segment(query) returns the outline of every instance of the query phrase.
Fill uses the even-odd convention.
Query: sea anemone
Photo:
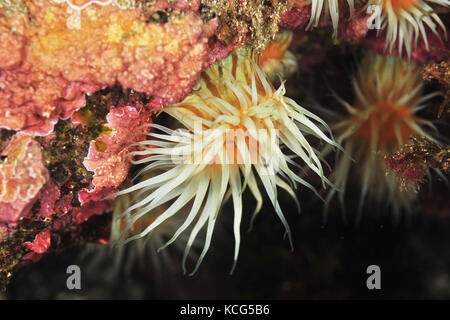
[[[269,80],[273,81],[278,78],[285,79],[296,72],[298,66],[297,63],[297,59],[293,53],[288,50],[293,38],[293,31],[283,31],[278,33],[276,37],[266,46],[264,50],[255,57],[261,69]]]
[[[327,6],[328,8],[330,17],[332,22],[333,28],[333,38],[336,39],[337,35],[339,19],[339,0],[311,0],[311,17],[306,29],[307,30],[318,26],[322,12],[322,8],[326,11]],[[349,6],[350,14],[350,18],[354,17],[353,16],[354,8],[354,0],[346,0]]]
[[[170,260],[164,249],[159,256],[155,254],[158,248],[163,246],[177,230],[179,225],[183,223],[183,214],[186,219],[186,210],[181,210],[174,218],[166,220],[160,225],[150,234],[133,242],[131,247],[126,248],[122,246],[115,247],[111,252],[116,256],[115,261],[115,268],[121,268],[124,260],[126,260],[124,267],[127,270],[140,261],[150,261],[153,267],[154,272],[160,274],[162,266],[171,268]],[[257,51],[253,51],[253,57],[268,80],[272,81],[286,78],[293,74],[297,69],[297,58],[287,49],[292,41],[293,35],[292,31],[286,31],[279,32],[276,36],[261,52]],[[129,221],[138,210],[135,210],[125,217],[120,217],[123,212],[134,203],[144,199],[148,194],[136,191],[118,196],[114,201],[113,224],[112,223],[110,242],[114,243],[119,239]],[[161,214],[169,207],[165,204],[152,210],[144,217],[136,221],[128,232],[128,236],[141,233],[148,226]],[[188,241],[185,231],[175,243],[178,250],[182,251],[182,242]],[[155,172],[151,171],[139,176],[137,181],[147,180],[155,176]],[[194,243],[199,247],[199,241]]]
[[[396,151],[407,141],[410,136],[422,136],[432,141],[437,141],[427,132],[424,127],[435,128],[431,122],[418,117],[416,112],[426,107],[425,102],[438,94],[436,92],[422,97],[423,82],[420,75],[420,66],[406,62],[397,57],[382,57],[370,53],[365,56],[355,77],[352,81],[355,94],[355,101],[352,105],[338,98],[348,113],[347,117],[332,127],[337,136],[337,142],[342,144],[347,155],[337,155],[335,167],[332,180],[341,191],[339,198],[344,212],[344,195],[348,178],[351,171],[353,177],[358,177],[361,190],[359,198],[357,221],[359,221],[363,206],[366,197],[377,202],[391,207],[395,217],[399,217],[400,210],[411,211],[416,194],[412,188],[400,188],[400,184],[394,174],[387,174],[386,164],[383,160],[384,155]],[[328,205],[335,194],[335,190],[331,190],[327,197],[326,201]],[[355,165],[351,166],[354,159]]]
[[[154,177],[146,179],[118,193],[120,195],[138,191],[143,197],[136,200],[121,216],[128,216],[127,224],[122,233],[125,242],[141,238],[147,235],[184,208],[188,213],[185,220],[172,237],[161,249],[166,247],[179,237],[189,226],[193,225],[183,257],[183,269],[186,273],[185,262],[194,241],[201,230],[206,226],[205,244],[192,274],[195,273],[208,250],[221,206],[231,196],[234,208],[234,226],[235,248],[232,272],[237,262],[241,237],[240,228],[243,211],[242,195],[247,185],[258,203],[251,221],[261,209],[263,199],[257,182],[259,178],[279,218],[285,227],[286,233],[292,246],[290,230],[277,199],[277,187],[284,189],[297,201],[293,188],[299,183],[310,188],[317,193],[314,187],[291,170],[288,165],[296,165],[295,158],[299,158],[322,179],[323,186],[332,184],[324,175],[319,155],[304,136],[314,136],[335,147],[340,147],[321,130],[328,127],[324,121],[299,105],[293,100],[284,96],[285,90],[283,82],[277,90],[270,83],[247,49],[243,48],[216,63],[203,74],[196,89],[183,102],[161,109],[185,128],[176,130],[154,123],[148,125],[161,132],[148,133],[150,140],[137,143],[143,150],[131,152],[129,156],[140,156],[134,164],[145,165],[137,175],[155,171]],[[157,218],[142,231],[127,238],[127,233],[139,219],[144,219],[154,209],[174,200]]]
[[[398,49],[401,56],[404,45],[408,56],[410,58],[414,40],[414,47],[417,48],[418,39],[420,34],[424,42],[426,50],[430,50],[425,29],[425,25],[429,27],[434,34],[439,38],[436,22],[442,29],[447,40],[447,35],[445,26],[433,8],[427,3],[429,2],[446,7],[450,4],[449,0],[372,0],[369,4],[381,6],[382,9],[380,19],[381,29],[386,29],[386,40],[385,49],[389,48],[390,53],[397,41],[398,43]]]

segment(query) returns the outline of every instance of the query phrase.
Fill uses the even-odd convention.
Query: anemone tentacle
[[[447,8],[450,6],[450,0],[372,0],[368,3],[382,7],[382,13],[380,17],[381,21],[381,30],[386,30],[386,37],[385,50],[389,49],[390,54],[397,42],[399,53],[401,56],[404,46],[407,53],[408,58],[410,58],[414,47],[417,48],[419,37],[420,35],[428,52],[429,48],[427,35],[425,26],[427,27],[439,38],[441,38],[438,32],[438,28],[442,29],[445,39],[447,39],[447,31],[445,26],[433,8],[427,2]]]
[[[333,30],[333,36],[332,34],[333,39],[337,39],[338,26],[339,20],[339,0],[311,0],[311,17],[306,27],[306,30],[309,30],[319,25],[320,18],[322,14],[322,10],[328,10],[332,22]],[[349,8],[350,14],[350,20],[353,16],[354,10],[354,0],[347,0]]]

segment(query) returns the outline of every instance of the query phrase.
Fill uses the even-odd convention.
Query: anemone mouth
[[[355,101],[353,106],[344,101],[340,100],[348,112],[348,116],[334,126],[337,134],[337,142],[341,143],[346,151],[354,160],[358,167],[354,168],[349,157],[336,156],[336,166],[331,179],[342,192],[338,197],[345,214],[344,197],[347,181],[350,177],[350,172],[354,173],[351,177],[359,177],[361,190],[357,210],[356,223],[360,221],[365,199],[392,207],[394,217],[398,217],[401,211],[411,212],[416,195],[413,191],[402,189],[397,179],[392,175],[387,173],[386,163],[381,158],[387,153],[394,152],[403,145],[410,136],[423,136],[432,141],[436,141],[426,128],[435,129],[433,123],[417,116],[417,112],[426,107],[426,102],[437,94],[422,95],[423,82],[420,75],[420,69],[417,65],[406,62],[397,57],[385,57],[367,54],[361,63],[359,70],[353,80],[353,86],[355,93]],[[332,189],[328,194],[324,211],[325,215],[329,204],[335,193]]]
[[[143,166],[138,175],[154,173],[150,178],[144,179],[130,187],[120,191],[117,196],[137,191],[141,196],[128,207],[119,217],[126,218],[127,224],[123,230],[121,240],[127,242],[141,238],[152,232],[167,220],[179,215],[181,211],[187,212],[185,219],[162,249],[174,242],[188,227],[192,228],[189,234],[183,258],[183,269],[186,273],[186,260],[192,245],[202,231],[205,235],[204,247],[191,275],[197,271],[210,246],[212,237],[221,206],[231,197],[234,209],[234,220],[233,225],[235,244],[232,272],[237,262],[241,237],[240,231],[243,212],[242,193],[248,188],[257,202],[250,225],[260,210],[263,200],[259,184],[263,187],[285,229],[292,247],[289,226],[278,202],[278,188],[285,190],[299,206],[294,190],[298,184],[308,187],[320,197],[315,188],[291,169],[297,159],[321,178],[324,187],[332,184],[324,175],[320,156],[307,140],[311,137],[315,137],[335,147],[342,149],[332,138],[331,131],[324,121],[285,96],[284,83],[276,90],[253,59],[253,52],[243,48],[215,64],[203,74],[199,82],[199,89],[195,91],[182,102],[163,109],[164,113],[177,120],[182,129],[174,130],[154,123],[148,125],[155,130],[148,133],[149,140],[138,142],[142,150],[131,152],[129,156],[141,156],[132,162]],[[161,206],[165,206],[164,210],[144,229],[132,236],[128,236],[135,223]]]
[[[370,143],[372,139],[372,136],[377,135],[378,145],[378,149],[387,151],[392,149],[393,146],[400,145],[409,138],[410,135],[414,134],[414,130],[407,124],[418,121],[417,120],[412,113],[409,106],[398,106],[391,102],[387,101],[380,101],[369,111],[367,111],[353,115],[350,120],[347,129],[354,130],[355,139],[360,138],[363,143]],[[377,133],[375,133],[376,128],[384,128]]]
[[[433,8],[426,2],[431,2],[436,5],[442,6],[448,8],[449,4],[449,0],[374,0],[375,5],[381,5],[383,9],[381,17],[381,29],[386,29],[386,38],[385,51],[388,47],[390,53],[397,42],[399,54],[402,55],[403,47],[405,48],[409,59],[412,53],[413,47],[417,49],[418,45],[419,35],[424,43],[426,50],[429,51],[429,46],[426,31],[426,26],[441,40],[438,29],[442,29],[445,39],[447,39],[447,32],[445,26]]]
[[[382,3],[384,8],[389,10],[391,7],[394,12],[399,13],[401,9],[402,10],[410,10],[416,5],[419,0],[383,0]]]

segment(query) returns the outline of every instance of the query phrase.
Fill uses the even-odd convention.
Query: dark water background
[[[254,230],[250,233],[244,232],[244,227],[239,261],[233,276],[228,274],[232,261],[234,242],[232,231],[232,219],[226,219],[227,213],[232,218],[231,206],[226,206],[221,214],[224,229],[215,236],[212,246],[198,272],[192,277],[181,274],[181,253],[175,249],[170,252],[174,260],[169,263],[175,272],[163,271],[158,274],[153,273],[150,262],[143,269],[137,265],[128,272],[112,273],[113,258],[106,259],[94,269],[88,265],[94,257],[80,258],[83,247],[72,248],[62,253],[45,256],[40,262],[24,270],[10,284],[7,299],[151,299],[156,298],[179,299],[297,299],[426,298],[450,299],[450,218],[436,217],[419,213],[407,220],[403,219],[394,225],[391,217],[373,216],[366,211],[360,226],[344,225],[340,215],[331,215],[327,224],[323,226],[320,203],[304,208],[300,216],[288,208],[293,205],[286,196],[282,201],[292,230],[294,241],[294,252],[290,251],[288,241],[283,239],[283,227],[274,213],[267,204],[256,221]],[[82,272],[82,290],[69,291],[66,286],[66,267],[72,264],[80,265]],[[381,268],[381,290],[368,290],[366,286],[366,268],[373,263]],[[310,193],[303,196],[311,198]]]

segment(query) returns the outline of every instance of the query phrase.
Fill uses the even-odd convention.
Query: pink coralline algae
[[[23,134],[16,134],[1,155],[6,158],[0,166],[0,223],[7,223],[16,222],[28,214],[39,192],[49,178],[49,174],[45,164],[39,143],[30,136]]]
[[[112,3],[104,6],[94,4],[79,12],[80,24],[77,29],[69,24],[71,13],[66,2],[58,4],[47,0],[31,0],[26,3],[29,13],[0,9],[0,127],[13,130],[20,130],[39,135],[49,134],[59,118],[69,118],[75,110],[84,106],[84,94],[94,92],[101,88],[119,83],[124,87],[133,89],[161,99],[163,103],[169,104],[183,99],[195,84],[200,72],[207,67],[209,50],[208,39],[214,33],[217,22],[213,20],[205,25],[197,12],[181,12],[165,23],[149,23],[143,9],[122,9]],[[183,1],[177,1],[177,7],[188,10],[192,7]]]
[[[116,186],[124,180],[128,171],[128,163],[124,161],[128,152],[127,148],[131,138],[130,133],[141,123],[139,113],[132,105],[120,108],[113,108],[107,117],[108,126],[112,132],[102,133],[96,140],[91,142],[88,155],[84,162],[85,167],[89,170],[95,173],[92,182],[94,186],[99,188]]]
[[[81,191],[79,198],[81,203],[85,203],[86,201],[99,200],[95,195],[102,191],[101,196],[105,196],[111,188],[115,188],[123,182],[127,176],[130,163],[130,158],[126,155],[131,151],[128,147],[133,140],[136,141],[144,137],[145,130],[138,128],[143,125],[150,122],[150,113],[143,111],[143,106],[140,111],[134,106],[123,106],[125,107],[111,108],[110,112],[107,116],[106,132],[101,134],[96,140],[90,142],[89,151],[87,156],[83,163],[88,170],[94,172],[91,189]]]
[[[306,1],[301,0],[299,1],[290,1],[288,5],[288,10],[281,15],[280,25],[285,28],[294,29],[304,29],[308,23],[310,19],[311,15],[311,6],[306,5]]]
[[[425,139],[424,137],[418,138],[411,137],[409,142],[398,151],[391,155],[383,157],[388,169],[395,173],[398,178],[404,186],[411,185],[417,189],[426,179],[429,168],[434,168],[442,173],[448,173],[450,160],[450,147],[437,144],[438,143]]]
[[[51,237],[50,232],[48,229],[37,234],[33,242],[26,242],[24,243],[25,247],[32,251],[36,253],[41,254],[47,251],[50,246],[51,242]]]
[[[415,159],[411,160],[404,156],[404,157],[396,156],[398,157],[385,157],[385,161],[388,169],[395,173],[401,182],[404,187],[413,186],[413,188],[418,188],[418,184],[422,182],[426,176],[426,172],[427,168],[422,159]]]
[[[351,42],[354,41],[358,41],[365,37],[368,31],[367,20],[368,22],[368,15],[362,10],[356,10],[353,19],[345,19],[340,23],[339,28],[339,34],[338,38],[343,41]]]
[[[84,206],[79,208],[75,208],[73,214],[73,222],[77,224],[80,224],[86,221],[92,216],[96,214],[101,214],[105,212],[111,211],[112,209],[110,202],[105,200],[105,201],[94,202],[92,201],[88,203],[88,204]]]
[[[61,194],[59,189],[57,185],[52,181],[54,180],[49,180],[43,188],[42,188],[40,196],[40,208],[37,214],[37,218],[45,218],[53,215],[56,211],[55,205],[56,201],[60,198]]]

